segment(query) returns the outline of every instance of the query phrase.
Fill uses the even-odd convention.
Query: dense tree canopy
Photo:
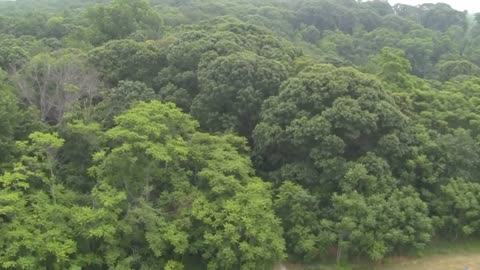
[[[6,75],[0,68],[0,120],[1,118],[0,127],[0,152],[2,153],[0,157],[0,166],[7,165],[7,162],[10,161],[14,152],[15,144],[15,134],[17,129],[20,122],[18,118],[21,117],[19,105],[16,97],[10,84],[6,80]]]
[[[87,17],[92,24],[92,26],[97,32],[97,36],[94,37],[95,42],[126,38],[130,35],[141,35],[147,37],[154,37],[160,33],[162,22],[161,18],[157,11],[149,5],[149,3],[145,0],[115,0],[108,4],[100,4],[87,10]]]
[[[264,264],[272,263],[283,256],[283,241],[280,236],[281,228],[271,208],[272,203],[271,194],[267,184],[252,176],[252,168],[245,151],[245,143],[242,139],[229,135],[218,137],[196,132],[197,123],[190,117],[176,109],[173,104],[165,104],[155,101],[151,103],[140,103],[128,112],[116,118],[117,126],[108,131],[106,135],[116,147],[97,153],[94,158],[99,164],[91,169],[99,181],[99,185],[107,185],[117,190],[123,190],[127,196],[123,221],[139,238],[133,235],[131,241],[136,243],[144,255],[140,257],[129,254],[118,256],[117,260],[125,260],[125,256],[132,256],[130,266],[146,261],[153,266],[173,259],[181,262],[184,257],[197,257],[207,260],[209,269],[220,269],[240,267],[244,269],[253,269]],[[139,235],[139,228],[146,230]]]
[[[283,260],[306,262],[321,260],[348,263],[353,257],[378,262],[391,255],[410,254],[437,240],[477,239],[480,234],[480,15],[456,10],[445,4],[391,5],[387,1],[323,0],[223,0],[219,1],[173,0],[21,0],[0,2],[0,269],[158,269],[173,270],[206,269],[269,269]]]

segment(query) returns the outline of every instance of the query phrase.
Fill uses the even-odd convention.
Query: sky
[[[440,1],[430,0],[389,0],[389,2],[392,6],[397,3],[400,3],[412,5],[416,5],[426,3],[436,3],[441,2],[449,4],[449,5],[458,10],[462,11],[467,10],[471,13],[475,13],[480,12],[480,0],[444,0]]]

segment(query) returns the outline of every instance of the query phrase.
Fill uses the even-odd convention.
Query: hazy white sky
[[[436,3],[441,2],[446,3],[450,5],[454,8],[461,11],[468,10],[470,14],[471,13],[475,13],[480,12],[480,0],[446,0],[440,1],[430,0],[389,0],[389,2],[392,6],[397,3],[401,3],[405,4],[414,5],[425,3]]]

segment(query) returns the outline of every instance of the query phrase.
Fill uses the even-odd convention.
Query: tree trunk
[[[339,265],[340,265],[342,252],[341,243],[341,238],[339,238],[338,245],[337,244],[337,249],[336,264]]]

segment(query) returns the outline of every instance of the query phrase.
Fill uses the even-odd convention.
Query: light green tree
[[[126,113],[116,117],[117,125],[106,133],[111,147],[94,155],[97,165],[91,168],[91,172],[98,180],[101,185],[106,185],[127,194],[127,204],[123,205],[124,218],[122,222],[130,232],[128,238],[137,243],[138,254],[125,248],[114,259],[113,265],[126,263],[130,268],[141,262],[146,265],[163,265],[168,268],[195,258],[199,260],[210,269],[224,269],[229,268],[256,269],[269,266],[283,257],[284,245],[280,223],[273,212],[272,195],[268,184],[254,176],[244,139],[230,135],[214,136],[197,132],[198,123],[170,103],[164,104],[158,101],[147,103],[140,102]]]

